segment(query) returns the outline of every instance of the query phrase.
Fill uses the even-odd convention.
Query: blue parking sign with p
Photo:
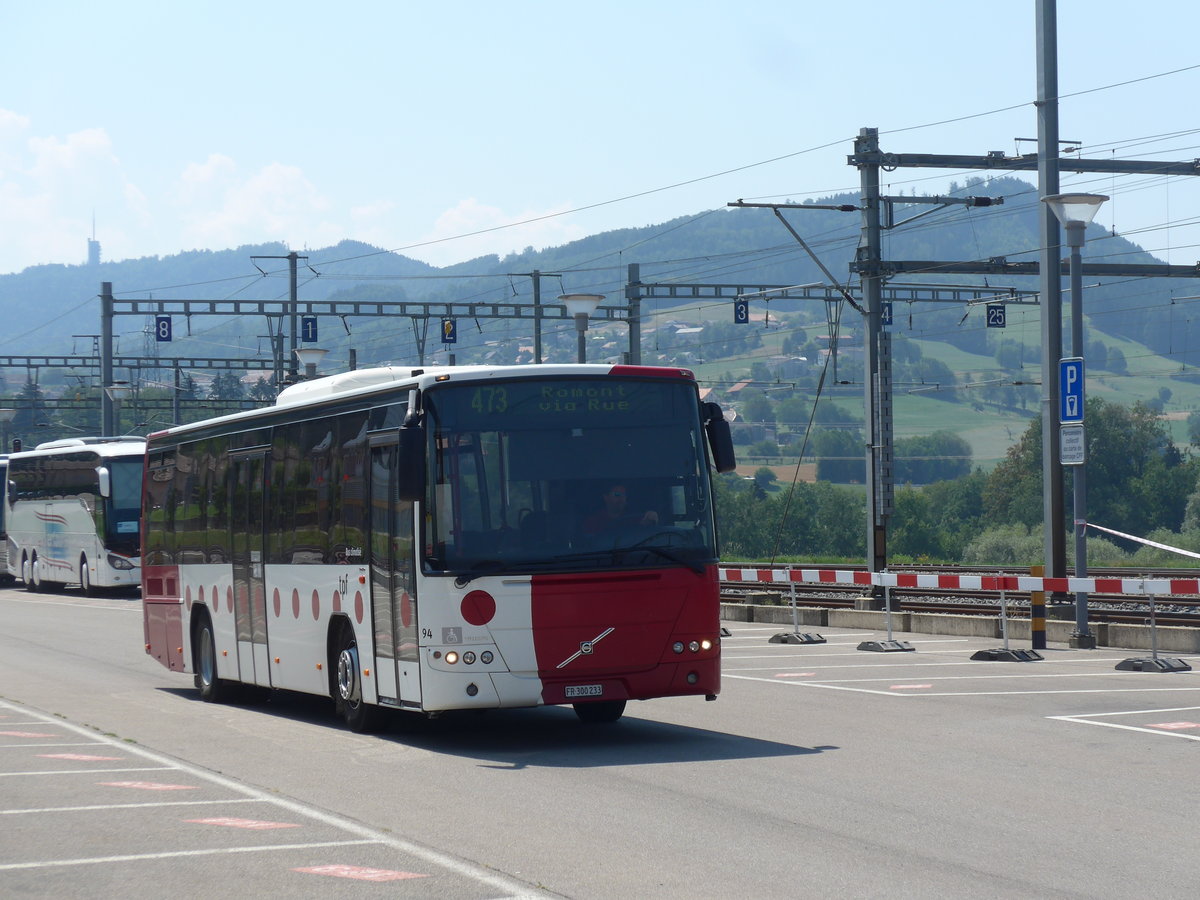
[[[1085,375],[1083,358],[1066,358],[1060,360],[1059,381],[1060,413],[1060,423],[1078,423],[1084,420],[1084,385]]]

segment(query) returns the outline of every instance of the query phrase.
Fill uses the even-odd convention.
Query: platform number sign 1
[[[303,316],[301,319],[301,340],[304,342],[316,342],[318,339],[318,325],[316,316]]]
[[[441,320],[441,340],[443,344],[454,344],[457,340],[457,327],[456,320],[451,318],[446,318]]]
[[[749,305],[748,300],[742,299],[735,299],[734,304],[734,320],[735,324],[749,324]]]
[[[1006,308],[1005,304],[999,303],[991,303],[986,305],[986,328],[1006,328]]]
[[[172,342],[172,323],[170,315],[157,315],[155,318],[155,337],[157,342]]]

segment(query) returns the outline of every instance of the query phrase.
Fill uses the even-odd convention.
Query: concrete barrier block
[[[989,638],[1000,637],[999,619],[988,616],[975,616],[914,612],[910,614],[910,629],[905,629],[917,633],[940,634]]]
[[[883,611],[877,611],[842,609],[830,609],[828,613],[828,627],[836,627],[866,629],[877,631],[887,631],[887,613]],[[911,614],[906,612],[892,612],[891,617],[893,631],[907,632],[911,630],[910,625]]]
[[[1160,652],[1172,652],[1193,653],[1200,652],[1200,629],[1174,626],[1158,626],[1157,631],[1157,647]],[[1151,629],[1148,625],[1110,623],[1107,627],[1108,639],[1104,642],[1106,646],[1143,649],[1151,648]]]

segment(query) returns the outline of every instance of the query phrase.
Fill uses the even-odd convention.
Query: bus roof
[[[424,389],[438,383],[494,379],[585,376],[606,376],[674,378],[694,382],[694,375],[690,370],[679,368],[600,364],[527,364],[506,366],[474,365],[470,366],[380,367],[349,371],[307,381],[286,387],[279,394],[273,407],[242,411],[214,419],[178,426],[151,434],[150,438],[202,428],[216,421],[252,421],[278,408],[301,409],[335,399],[347,399],[392,391],[398,388]]]
[[[145,454],[146,442],[142,438],[106,438],[88,437],[86,438],[72,438],[47,442],[39,444],[33,449],[20,451],[9,456],[9,461],[43,457],[60,456],[83,451],[90,451],[102,458],[111,458],[141,456]]]

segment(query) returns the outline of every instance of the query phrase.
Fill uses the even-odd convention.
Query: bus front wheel
[[[217,675],[217,660],[212,622],[205,618],[196,634],[194,655],[196,668],[194,682],[200,693],[201,699],[207,702],[219,702],[224,699],[227,686]]]
[[[40,561],[35,554],[31,559],[29,565],[29,576],[26,582],[27,588],[35,592],[40,592],[44,589],[44,585],[42,577]]]
[[[611,700],[580,703],[573,704],[574,712],[582,722],[590,724],[610,723],[619,720],[625,711],[626,700]]]
[[[381,717],[378,708],[365,702],[362,695],[361,672],[358,647],[351,627],[344,626],[341,633],[336,666],[335,703],[337,713],[343,718],[349,728],[356,733],[366,733],[376,730],[379,726]]]
[[[80,580],[82,593],[88,597],[96,596],[96,590],[91,581],[90,572],[88,566],[88,561],[86,555],[81,555],[80,562]]]

